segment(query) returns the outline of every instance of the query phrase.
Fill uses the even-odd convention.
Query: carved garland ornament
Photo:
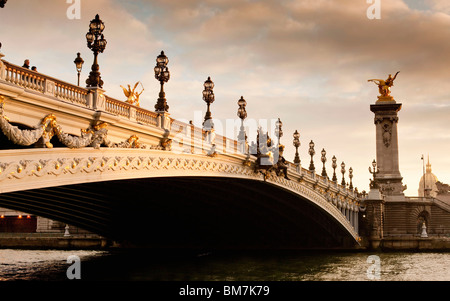
[[[81,130],[81,137],[71,135],[63,132],[62,127],[56,123],[56,118],[52,113],[46,116],[38,127],[32,130],[22,130],[17,127],[10,124],[8,118],[3,113],[4,98],[0,95],[0,128],[5,136],[12,142],[17,145],[25,146],[29,146],[39,141],[41,138],[46,148],[52,148],[53,146],[50,140],[56,135],[61,143],[70,148],[81,148],[90,146],[98,149],[102,145],[114,148],[146,148],[146,146],[141,144],[138,136],[133,135],[125,141],[118,143],[113,143],[107,139],[108,129],[107,130],[108,124],[104,122],[99,122],[94,126],[85,130]]]

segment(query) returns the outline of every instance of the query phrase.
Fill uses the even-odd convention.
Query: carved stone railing
[[[125,102],[114,99],[106,95],[105,111],[109,113],[127,118],[130,118],[131,114],[130,113],[131,105],[126,103]]]
[[[154,112],[149,111],[144,109],[138,108],[136,111],[136,121],[145,124],[155,126],[157,125],[157,120],[158,114]]]
[[[59,81],[55,81],[55,89],[54,94],[57,98],[80,105],[84,107],[88,107],[88,95],[89,93],[87,89],[82,88],[67,84],[58,80]]]
[[[448,211],[449,213],[450,211],[450,204],[441,200],[434,198],[432,200],[433,204],[434,203],[438,206]]]
[[[66,102],[71,102],[84,107],[88,107],[88,98],[89,90],[81,87],[79,87],[34,71],[3,61],[5,68],[4,80],[9,83],[31,90],[54,96],[55,97]]]
[[[406,200],[409,202],[431,202],[432,200],[432,198],[426,197],[405,197],[405,201]]]
[[[432,203],[441,208],[449,212],[450,212],[450,204],[448,203],[432,197],[405,197],[405,199],[409,202],[419,202]]]
[[[191,125],[184,123],[180,121],[176,120],[172,118],[171,119],[171,130],[175,132],[183,132],[185,133],[187,129],[191,127]]]
[[[44,93],[45,91],[45,83],[46,77],[38,73],[9,63],[5,61],[5,81],[25,88],[37,91]]]

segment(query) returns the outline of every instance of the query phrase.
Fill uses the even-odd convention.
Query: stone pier
[[[376,130],[376,165],[379,170],[373,172],[374,176],[369,194],[362,203],[365,208],[364,214],[361,218],[361,235],[364,239],[366,247],[370,249],[397,250],[450,250],[450,203],[440,200],[437,194],[433,195],[429,194],[424,197],[406,197],[403,192],[407,187],[403,185],[399,162],[398,133],[398,113],[403,105],[396,102],[392,95],[379,96],[375,104],[371,104],[370,109],[375,115],[374,121]]]

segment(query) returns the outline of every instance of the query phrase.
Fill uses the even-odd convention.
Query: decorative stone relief
[[[388,122],[387,122],[383,124],[382,128],[383,132],[382,136],[383,140],[383,144],[387,147],[388,147],[391,145],[392,131],[392,124]]]
[[[46,78],[45,85],[45,94],[50,95],[54,95],[55,91],[55,82],[51,81],[47,79]]]

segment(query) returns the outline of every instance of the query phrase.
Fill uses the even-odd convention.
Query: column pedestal
[[[157,114],[158,112],[157,123],[157,127],[158,127],[167,131],[170,131],[171,129],[171,123],[170,114],[164,111],[156,111]]]
[[[86,89],[90,90],[90,95],[91,93],[92,97],[89,101],[92,108],[93,109],[97,111],[106,111],[106,98],[104,94],[105,90],[102,89],[98,87],[89,87]]]
[[[398,136],[397,126],[398,122],[398,113],[401,109],[402,104],[396,103],[392,97],[378,97],[378,101],[374,104],[370,106],[370,110],[375,114],[374,122],[376,127],[376,159],[379,172],[376,176],[376,184],[379,188],[382,194],[387,195],[404,195],[403,192],[406,188],[402,184],[402,177],[399,170]]]

